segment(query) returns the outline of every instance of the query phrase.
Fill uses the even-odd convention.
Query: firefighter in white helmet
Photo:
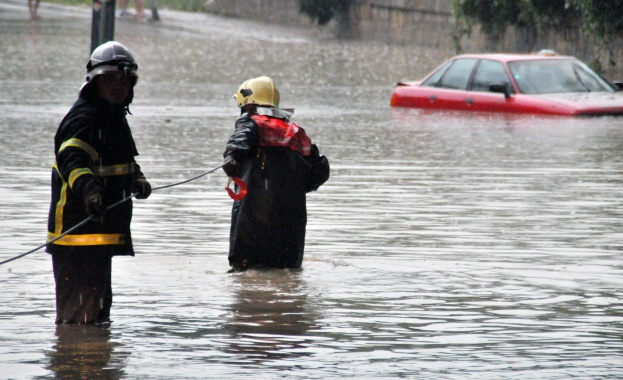
[[[52,172],[52,196],[48,221],[48,244],[45,250],[52,255],[54,275],[56,283],[56,323],[76,323],[81,324],[104,323],[108,321],[112,302],[111,269],[112,257],[118,255],[134,255],[130,229],[132,214],[132,200],[124,202],[111,209],[105,207],[114,204],[135,193],[138,199],[148,198],[152,190],[135,159],[138,154],[126,117],[129,105],[133,98],[133,89],[138,79],[136,62],[129,50],[119,43],[111,41],[96,48],[88,61],[86,81],[80,90],[79,98],[62,121],[56,133],[54,142],[56,159]],[[89,218],[88,222],[68,234],[65,232]]]

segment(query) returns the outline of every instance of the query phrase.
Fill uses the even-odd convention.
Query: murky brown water
[[[388,109],[389,95],[395,80],[419,77],[450,53],[410,51],[406,48],[357,43],[339,43],[300,31],[288,32],[274,27],[246,25],[261,41],[249,40],[240,21],[190,14],[183,25],[173,23],[163,11],[163,25],[117,23],[117,38],[135,52],[141,75],[130,120],[140,153],[139,162],[155,187],[196,176],[220,164],[222,150],[238,113],[229,98],[245,78],[271,74],[281,87],[283,106],[296,108],[296,121],[302,124],[332,162],[332,177],[326,185],[308,197],[309,222],[303,271],[273,271],[226,274],[230,202],[224,190],[226,179],[222,172],[185,185],[155,192],[149,200],[136,202],[134,226],[136,257],[114,259],[112,326],[54,326],[54,285],[49,256],[40,251],[0,267],[0,377],[15,379],[48,378],[171,379],[274,378],[573,379],[623,378],[623,222],[623,118],[573,119],[448,114]],[[0,262],[44,243],[54,132],[80,87],[90,43],[89,12],[42,8],[43,22],[29,23],[25,4],[0,3],[0,240]]]

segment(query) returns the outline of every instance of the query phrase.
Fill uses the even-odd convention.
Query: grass
[[[158,0],[158,8],[166,8],[174,10],[183,11],[199,12],[202,11],[204,0]],[[45,2],[66,5],[81,5],[90,6],[94,2],[91,0],[42,0]],[[150,0],[144,0],[146,9],[149,9]],[[134,1],[130,1],[129,7],[133,7]]]

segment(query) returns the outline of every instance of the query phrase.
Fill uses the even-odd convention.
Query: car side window
[[[453,89],[466,90],[472,72],[478,59],[465,58],[463,59],[457,59],[452,66],[448,68],[437,84],[437,87]]]
[[[438,69],[428,78],[422,83],[422,86],[431,87],[437,87],[437,85],[440,79],[446,71],[454,62],[455,61],[450,61],[445,64]]]
[[[482,60],[479,65],[473,80],[471,90],[474,91],[479,91],[488,92],[490,84],[510,84],[510,81],[506,72],[504,66],[501,62],[489,60]]]

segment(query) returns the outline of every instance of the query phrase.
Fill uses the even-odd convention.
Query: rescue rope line
[[[0,262],[0,265],[2,265],[20,258],[35,252],[60,239],[92,220],[96,215],[92,215],[90,216],[74,226],[55,238],[39,246],[32,250],[14,257],[10,259]],[[196,180],[214,172],[226,165],[228,163],[225,163],[217,167],[199,175],[183,181],[167,185],[152,188],[152,192],[181,185]],[[134,193],[107,207],[106,210],[109,210],[118,206],[128,201],[140,193]]]
[[[191,178],[180,182],[168,185],[159,186],[159,187],[152,188],[152,191],[155,191],[167,188],[178,186],[198,179],[214,172],[226,165],[228,162],[225,163],[217,167],[197,176]]]

